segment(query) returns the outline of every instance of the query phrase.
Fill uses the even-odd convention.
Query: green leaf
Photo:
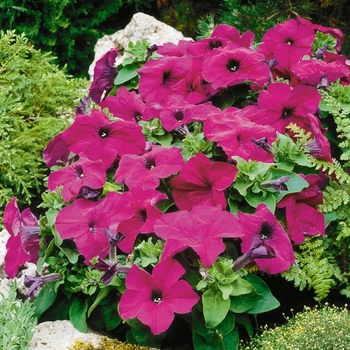
[[[203,293],[202,297],[203,309],[203,313],[205,321],[206,328],[213,328],[217,326],[226,316],[230,308],[230,299],[224,300],[222,297],[222,293],[218,290],[208,289]]]
[[[252,274],[248,274],[245,278],[254,286],[259,295],[259,300],[257,304],[247,311],[250,314],[257,314],[267,312],[275,309],[280,306],[279,302],[272,294],[269,287],[262,279],[257,276]]]
[[[254,287],[252,287],[252,289],[250,293],[236,296],[232,296],[230,299],[230,310],[233,312],[238,313],[242,313],[247,311],[248,310],[253,308],[259,301],[261,297]]]
[[[68,247],[59,246],[60,249],[65,255],[72,264],[76,264],[78,260],[79,256],[78,250],[72,249]]]
[[[48,209],[46,213],[47,221],[48,226],[53,226],[55,224],[56,218],[58,214],[59,211],[55,209]]]
[[[254,330],[251,322],[250,317],[248,314],[244,313],[245,314],[237,314],[236,317],[236,322],[243,326],[246,330],[249,336],[252,337],[254,334]]]
[[[55,290],[55,282],[51,282],[49,283],[48,283],[42,288],[34,301],[33,306],[35,310],[34,316],[39,320],[42,314],[47,310],[53,305],[57,298],[57,293]]]
[[[194,309],[192,313],[193,327],[192,335],[192,339],[195,350],[225,350],[224,344],[222,338],[219,334],[215,332],[211,329],[206,328],[202,310],[199,309],[201,308],[197,305]]]
[[[136,70],[140,68],[140,65],[137,63],[133,63],[123,67],[121,70],[119,70],[118,74],[114,82],[114,85],[119,85],[123,84],[128,81],[137,76],[138,74]]]
[[[219,323],[217,327],[215,329],[219,334],[224,335],[228,334],[234,329],[235,325],[235,315],[234,313],[229,311],[223,321]]]
[[[236,296],[240,295],[249,294],[253,289],[252,285],[241,277],[239,277],[232,282],[232,290],[231,294],[232,296]]]
[[[271,192],[267,192],[259,194],[255,194],[251,192],[247,192],[245,198],[248,203],[249,204],[253,207],[256,208],[260,203],[264,203],[272,213],[275,211],[276,204],[276,200],[274,194]]]
[[[88,307],[88,305],[87,300],[81,300],[77,298],[76,298],[71,305],[69,312],[69,316],[74,328],[83,333],[86,333],[88,328],[86,320],[86,315]]]
[[[223,339],[225,348],[225,350],[237,350],[239,347],[239,343],[240,341],[239,336],[238,327],[235,327],[231,332],[225,335],[224,335]]]
[[[103,299],[106,297],[111,289],[110,287],[103,287],[105,288],[101,288],[93,303],[88,310],[87,316],[90,317],[90,316],[92,312],[101,301]]]
[[[104,321],[106,326],[106,331],[110,331],[114,329],[121,324],[122,320],[118,312],[117,305],[117,303],[116,303],[111,306],[112,305],[107,305],[102,307],[102,312]]]

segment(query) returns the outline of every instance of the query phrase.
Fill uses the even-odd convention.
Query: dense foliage
[[[67,64],[68,73],[76,76],[87,77],[87,70],[94,58],[94,47],[98,39],[105,35],[125,27],[126,23],[123,15],[117,16],[122,7],[130,7],[133,12],[149,7],[153,1],[127,0],[97,1],[68,0],[64,1],[48,0],[5,0],[0,3],[0,28],[7,30],[15,30],[19,33],[24,33],[35,47],[46,52],[52,52],[53,56],[58,58],[58,64],[62,67]]]
[[[316,349],[320,350],[337,349],[348,349],[350,346],[350,314],[348,309],[334,306],[325,305],[324,307],[317,307],[312,309],[308,307],[304,308],[303,312],[298,313],[293,317],[289,319],[286,325],[272,329],[266,327],[261,335],[255,336],[246,346],[242,345],[240,349],[251,350],[267,350],[274,349],[297,350],[309,350]]]
[[[31,203],[41,190],[43,183],[43,179],[47,174],[42,157],[42,151],[47,143],[59,130],[63,130],[69,123],[68,118],[74,116],[74,105],[79,103],[79,97],[85,96],[88,81],[84,79],[74,79],[52,63],[54,57],[33,47],[26,36],[12,31],[0,32],[0,141],[0,203],[1,213],[6,203],[16,194],[20,203]]]
[[[349,169],[347,107],[350,70],[346,56],[339,54],[344,37],[340,30],[315,24],[298,16],[268,29],[257,44],[252,30],[241,33],[233,26],[222,24],[214,27],[209,36],[196,41],[182,39],[178,44],[167,43],[159,47],[146,42],[130,43],[127,57],[116,67],[117,49],[111,49],[97,61],[88,96],[77,106],[75,119],[65,130],[56,134],[43,151],[44,160],[50,171],[40,207],[42,213],[38,219],[28,208],[21,211],[15,197],[6,206],[3,222],[10,235],[5,258],[5,272],[12,278],[16,276],[20,267],[28,261],[36,263],[40,276],[26,276],[25,282],[39,321],[68,318],[78,330],[86,331],[89,326],[131,343],[156,347],[177,346],[198,349],[237,349],[242,334],[253,335],[256,316],[281,307],[263,276],[281,276],[298,288],[314,290],[314,300],[321,302],[332,292],[348,295],[350,282],[348,269],[349,227],[348,209],[350,176]]]
[[[7,295],[0,293],[0,307],[1,311],[0,316],[0,345],[1,349],[16,350],[20,349],[23,350],[29,349],[29,345],[34,333],[34,328],[37,322],[36,318],[34,316],[34,310],[29,300],[24,301],[18,300],[16,291],[17,285],[12,283]]]

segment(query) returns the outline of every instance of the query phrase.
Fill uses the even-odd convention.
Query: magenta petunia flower
[[[97,256],[105,258],[109,250],[109,243],[105,234],[105,229],[112,225],[117,225],[122,221],[132,216],[133,214],[125,198],[120,194],[116,192],[109,192],[105,198],[95,202],[85,199],[78,199],[71,205],[64,207],[57,215],[55,226],[59,234],[62,239],[73,239],[79,252],[85,257],[85,263],[88,264],[93,257]]]
[[[262,52],[266,57],[270,55],[272,49],[272,53],[277,53],[282,47],[286,48],[300,59],[305,55],[311,55],[312,49],[312,44],[315,38],[314,30],[309,26],[296,21],[295,19],[291,19],[282,23],[278,23],[275,27],[268,29],[262,38],[261,43],[259,46],[259,52]]]
[[[198,153],[187,161],[180,171],[180,175],[173,177],[170,181],[170,185],[172,189],[172,196],[177,207],[182,210],[189,210],[198,205],[215,206],[221,206],[222,209],[226,208],[227,203],[224,190],[232,184],[237,174],[237,170],[235,166],[229,163],[218,161],[211,162],[211,160],[202,153]]]
[[[309,184],[309,186],[298,193],[286,195],[281,201],[277,203],[277,208],[285,208],[286,212],[287,226],[288,233],[292,241],[297,244],[301,244],[305,239],[305,235],[310,235],[321,234],[322,237],[325,233],[325,219],[324,214],[317,209],[317,205],[322,204],[323,200],[323,195],[319,184],[322,180],[321,176],[314,174],[305,175],[300,174]]]
[[[349,69],[346,64],[338,60],[339,61],[330,62],[328,63],[324,61],[315,59],[311,59],[307,60],[303,60],[297,64],[294,64],[291,68],[292,72],[296,75],[301,84],[309,85],[313,86],[317,88],[323,88],[328,89],[328,84],[334,82],[338,79],[348,77],[349,75]]]
[[[166,178],[178,172],[181,168],[184,162],[183,158],[181,154],[181,149],[176,147],[167,147],[152,145],[151,150],[139,156],[137,155],[124,155],[120,160],[119,165],[115,174],[115,180],[119,183],[125,182],[129,189],[131,189],[139,187],[145,189],[154,189],[158,187],[160,182],[159,179]]]
[[[159,46],[157,50],[157,54],[164,56],[170,56],[181,57],[186,55],[188,46],[189,46],[195,41],[191,40],[184,39],[180,40],[179,40],[177,44],[170,42],[165,43]]]
[[[205,81],[202,76],[202,67],[203,59],[198,57],[192,59],[192,63],[191,67],[185,77],[182,79],[171,88],[173,93],[184,97],[185,101],[196,104],[206,101],[217,93],[220,89],[213,89],[212,86]]]
[[[263,62],[264,56],[256,51],[231,45],[224,48],[219,48],[206,55],[203,62],[203,67],[202,74],[204,79],[211,84],[214,89],[219,88],[223,88],[247,82],[254,83],[261,87],[269,80],[269,67]]]
[[[253,45],[254,40],[254,36],[253,32],[249,30],[245,32],[241,35],[237,28],[234,27],[230,25],[224,24],[218,24],[214,29],[211,35],[211,37],[217,37],[229,40],[232,43],[242,47],[249,48]]]
[[[153,334],[156,335],[163,333],[169,328],[174,318],[174,313],[183,314],[189,313],[200,298],[193,290],[191,286],[187,281],[178,279],[185,273],[185,269],[175,259],[168,259],[160,262],[153,268],[152,275],[141,269],[136,264],[132,266],[126,277],[126,290],[122,295],[120,300],[119,309],[120,316],[124,319],[131,319],[136,317],[144,324],[149,326]]]
[[[3,223],[10,236],[6,244],[5,267],[4,269],[6,274],[12,279],[17,275],[19,267],[23,266],[25,263],[29,262],[36,263],[39,257],[38,253],[40,248],[39,244],[40,238],[40,227],[37,219],[31,211],[27,208],[21,213],[18,208],[16,196],[7,205],[5,208],[3,218]]]
[[[144,190],[141,188],[135,188],[123,194],[124,198],[130,203],[131,209],[133,212],[133,216],[128,219],[124,220],[119,224],[117,230],[125,237],[118,243],[118,247],[125,253],[131,253],[133,249],[136,238],[139,233],[145,234],[146,233],[150,233],[154,231],[154,222],[163,214],[162,211],[157,208],[156,205],[160,200],[169,198],[166,195],[158,191],[151,189]]]
[[[188,55],[180,57],[160,57],[159,59],[147,61],[142,68],[138,71],[140,78],[138,90],[143,100],[147,102],[161,102],[163,98],[172,92],[172,87],[182,79],[185,77],[191,65],[192,57]]]
[[[50,141],[49,142],[43,151],[43,158],[45,163],[48,168],[50,168],[57,165],[61,165],[67,163],[68,161],[69,156],[70,152],[67,145],[65,140],[62,137],[62,133],[59,133]]]
[[[99,59],[97,61],[94,68],[93,82],[91,84],[89,88],[89,93],[91,98],[95,103],[99,104],[113,88],[113,83],[118,73],[118,71],[115,65],[116,58],[118,55],[118,48],[112,48],[107,52]]]
[[[145,146],[145,140],[140,126],[133,122],[127,121],[110,121],[106,114],[100,110],[94,109],[90,116],[82,115],[78,114],[72,125],[63,132],[62,137],[66,142],[70,151],[76,154],[83,153],[91,160],[95,161],[100,159],[107,168],[113,164],[117,157],[126,154],[139,154],[143,153]]]
[[[77,197],[84,186],[86,186],[92,189],[99,189],[103,187],[106,181],[106,169],[101,160],[92,161],[88,159],[83,155],[81,155],[80,159],[70,165],[51,173],[48,178],[48,189],[53,192],[58,186],[63,186],[62,197],[65,202],[71,201]]]
[[[293,247],[287,233],[282,226],[277,220],[273,213],[269,210],[265,204],[259,204],[254,214],[250,214],[239,212],[238,217],[239,217],[242,243],[241,244],[241,249],[243,254],[247,253],[251,248],[253,240],[258,236],[263,241],[263,245],[272,249],[275,255],[275,258],[258,258],[254,260],[262,271],[272,274],[280,273],[289,269],[291,264],[295,262]]]
[[[276,132],[273,127],[266,125],[261,125],[248,119],[249,118],[259,120],[265,118],[265,113],[254,106],[247,106],[242,109],[229,108],[224,111],[224,116],[214,115],[206,120],[204,127],[204,134],[208,140],[216,142],[224,151],[229,158],[233,156],[238,156],[246,160],[250,159],[265,162],[273,162],[274,159],[272,154],[268,152],[263,147],[259,147],[252,141],[262,139],[267,140],[270,144],[276,139]]]
[[[200,121],[205,119],[207,115],[209,115],[214,112],[218,112],[218,108],[213,106],[211,102],[203,103],[196,105],[189,102],[185,101],[183,97],[179,95],[171,95],[163,99],[163,103],[156,103],[154,102],[148,103],[145,112],[145,120],[156,118],[159,118],[164,129],[169,132],[188,124],[193,121]]]
[[[329,27],[325,27],[318,24],[314,24],[305,18],[297,17],[297,22],[304,25],[310,26],[315,32],[319,31],[325,34],[329,34],[338,40],[334,49],[339,52],[341,48],[342,44],[344,40],[344,35],[340,29]]]
[[[145,104],[135,91],[130,92],[124,85],[118,89],[116,96],[107,96],[106,99],[99,104],[102,109],[108,108],[109,112],[113,114],[113,116],[129,121],[137,122],[142,119],[145,107]]]
[[[333,164],[333,159],[332,159],[330,143],[328,139],[325,135],[326,129],[322,125],[320,121],[316,116],[312,114],[308,114],[308,117],[311,129],[313,140],[307,143],[306,145],[308,148],[311,155],[318,159],[325,160]]]
[[[162,259],[166,259],[190,247],[198,254],[203,265],[208,268],[212,265],[225,248],[222,238],[237,238],[241,237],[241,231],[238,218],[228,211],[223,211],[221,207],[203,206],[195,206],[189,211],[179,211],[163,214],[163,216],[155,222],[154,227],[155,234],[166,241],[164,250],[162,255]]]
[[[290,85],[283,83],[273,83],[268,86],[267,90],[261,91],[258,97],[258,107],[265,112],[265,117],[251,118],[251,120],[259,124],[270,125],[275,128],[275,130],[283,134],[290,123],[294,123],[302,127],[310,124],[306,117],[309,113],[314,114],[317,110],[321,99],[321,95],[316,88],[309,86],[297,86],[291,89]]]

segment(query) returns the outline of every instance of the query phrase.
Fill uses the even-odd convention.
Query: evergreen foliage
[[[0,28],[22,32],[31,40],[35,47],[51,53],[59,60],[60,67],[67,63],[68,72],[77,76],[85,76],[94,57],[94,47],[97,40],[105,34],[109,34],[108,29],[114,31],[126,27],[125,19],[118,17],[119,10],[123,7],[134,5],[132,9],[138,11],[150,5],[152,0],[145,1],[137,0],[108,0],[98,1],[66,0],[62,1],[52,0],[5,0],[0,2]]]
[[[316,349],[320,350],[339,349],[348,349],[350,346],[350,313],[345,307],[341,308],[327,304],[323,307],[317,307],[312,309],[304,306],[304,310],[291,318],[287,318],[288,323],[282,326],[273,329],[266,327],[261,335],[257,335],[252,338],[249,344],[240,346],[241,350],[269,350],[273,349],[296,350],[307,350]]]
[[[336,285],[337,277],[340,273],[339,269],[335,262],[330,258],[327,257],[326,250],[326,246],[323,239],[318,236],[307,237],[304,243],[295,248],[296,265],[292,265],[291,269],[282,273],[281,276],[289,281],[293,281],[295,287],[299,288],[299,290],[303,290],[307,287],[309,289],[313,289],[315,293],[314,299],[317,301],[321,301],[327,297],[332,288]]]
[[[42,151],[48,142],[59,132],[66,128],[69,122],[67,117],[74,116],[74,107],[85,94],[89,83],[84,79],[73,79],[52,63],[53,57],[47,53],[43,53],[32,46],[24,34],[18,34],[14,31],[0,32],[0,141],[0,213],[13,196],[17,196],[20,203],[30,203],[40,191],[46,171],[42,158]]]
[[[34,315],[34,309],[33,309],[29,299],[23,302],[17,298],[16,288],[16,284],[13,283],[7,295],[0,293],[0,348],[8,350],[24,350],[29,349],[29,345],[34,333],[34,326],[36,325],[37,321]]]
[[[255,42],[259,42],[266,30],[273,27],[278,23],[299,16],[310,20],[314,23],[320,24],[329,27],[336,27],[342,30],[344,34],[349,33],[350,26],[347,20],[350,14],[350,8],[347,0],[324,0],[316,1],[294,0],[287,1],[281,0],[224,0],[219,8],[218,14],[219,18],[218,22],[232,25],[242,32],[250,30],[254,33],[256,37]],[[349,52],[350,46],[349,40],[345,40],[343,47],[343,54]]]

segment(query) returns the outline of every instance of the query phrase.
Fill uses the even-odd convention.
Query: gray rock
[[[30,344],[30,350],[64,350],[68,349],[68,347],[73,345],[76,340],[80,340],[87,343],[90,342],[92,343],[94,347],[97,347],[101,340],[103,336],[90,330],[86,333],[82,333],[75,329],[71,323],[71,322],[67,320],[63,320],[64,321],[44,322],[39,324],[35,327],[34,331],[34,335],[32,340]]]
[[[157,20],[153,17],[139,11],[138,13],[134,14],[129,24],[123,29],[111,35],[106,35],[97,41],[94,51],[95,55],[94,60],[89,68],[89,74],[91,79],[92,79],[94,67],[97,60],[104,54],[112,48],[118,48],[122,54],[117,57],[116,64],[117,66],[123,59],[123,50],[128,47],[129,42],[135,42],[144,39],[148,41],[150,45],[155,44],[160,45],[169,42],[176,43],[180,40],[188,39],[189,40],[193,39],[184,37],[182,33],[174,28],[164,23]]]

